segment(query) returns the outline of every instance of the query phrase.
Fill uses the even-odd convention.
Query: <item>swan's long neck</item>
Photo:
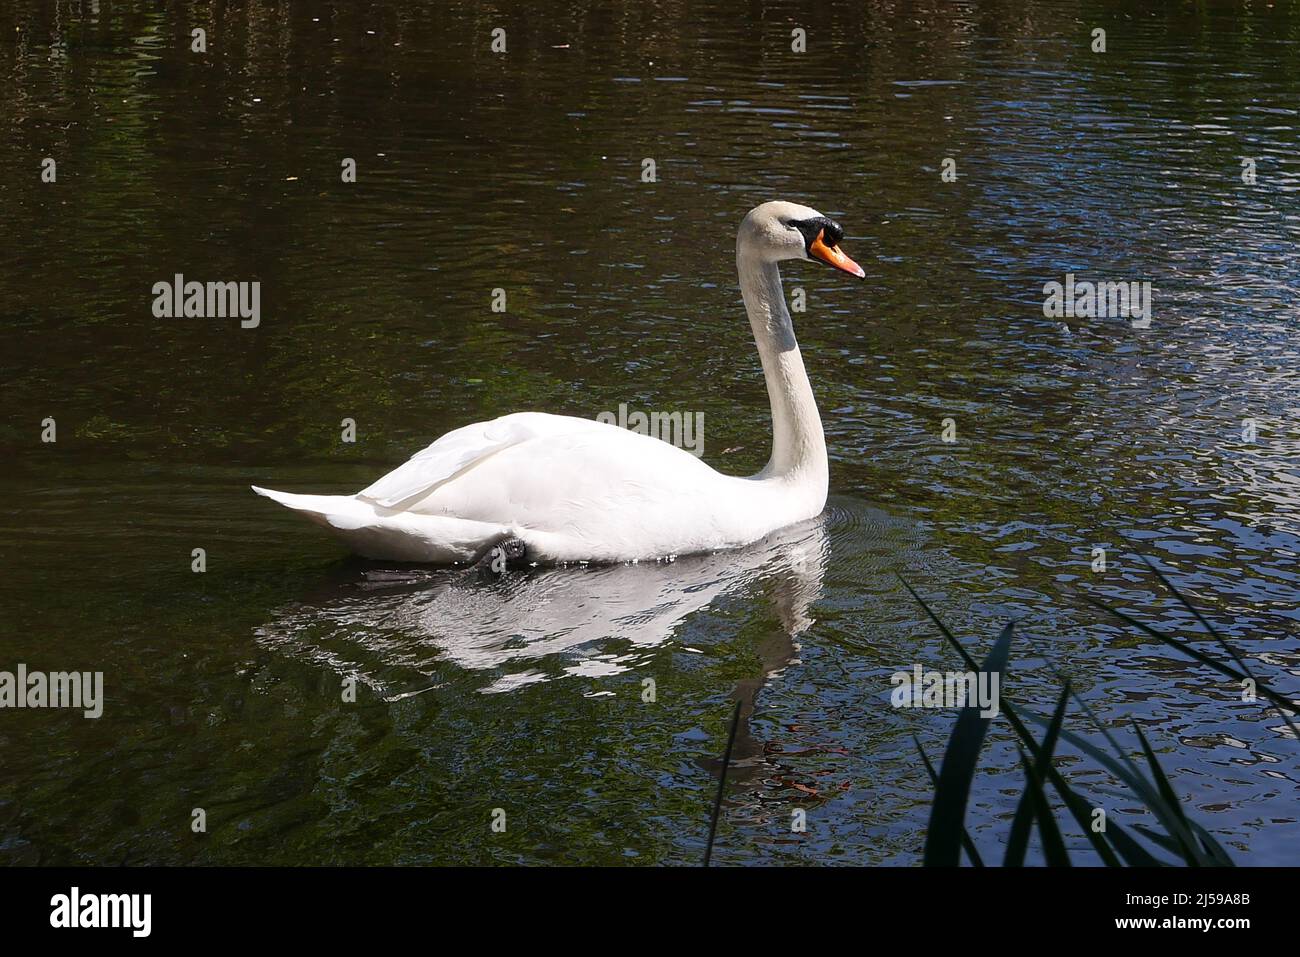
[[[760,356],[771,406],[773,433],[772,456],[759,478],[779,478],[793,480],[825,498],[828,475],[826,448],[821,422],[784,298],[777,264],[750,254],[742,246],[737,249],[737,264],[742,294]]]

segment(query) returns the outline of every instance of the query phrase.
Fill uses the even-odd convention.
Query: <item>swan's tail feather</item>
[[[251,486],[255,492],[298,512],[317,524],[332,531],[357,553],[375,559],[443,564],[477,561],[494,544],[513,532],[506,526],[446,516],[432,516],[389,511],[353,496],[341,495],[313,495],[289,493]]]
[[[249,486],[255,492],[304,515],[318,524],[341,530],[356,529],[374,517],[374,509],[353,496],[335,495],[314,495],[289,493],[253,486]]]

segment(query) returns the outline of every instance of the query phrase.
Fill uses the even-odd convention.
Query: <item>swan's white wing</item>
[[[427,494],[440,485],[460,475],[501,450],[537,438],[613,427],[591,420],[540,413],[516,413],[483,423],[476,423],[449,432],[397,468],[358,493],[358,497],[391,509],[414,497]]]

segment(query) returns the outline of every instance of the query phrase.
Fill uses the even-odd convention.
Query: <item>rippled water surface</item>
[[[954,712],[892,709],[891,673],[958,662],[898,580],[901,574],[978,653],[1010,617],[1019,623],[1008,693],[1047,710],[1063,673],[1118,733],[1140,722],[1193,813],[1245,864],[1297,861],[1297,748],[1278,719],[1220,677],[1109,619],[1084,599],[1094,596],[1195,642],[1204,635],[1137,557],[1147,554],[1282,691],[1300,690],[1300,142],[1300,8],[1295,4],[947,3],[567,3],[162,4],[17,1],[0,10],[0,457],[0,668],[103,670],[108,701],[99,721],[60,711],[0,711],[0,860],[11,863],[685,863],[699,861],[733,697],[744,715],[715,862],[917,863],[931,794],[911,738],[940,755]],[[741,551],[641,566],[537,570],[505,576],[363,563],[247,485],[351,493],[454,426],[528,408],[585,416],[628,408],[704,412],[706,462],[736,474],[757,471],[769,452],[768,401],[734,276],[734,229],[747,208],[772,197],[807,203],[843,222],[864,283],[791,262],[784,280],[808,299],[794,320],[828,433],[832,496],[825,515]],[[262,323],[152,317],[152,284],[174,276],[262,282]],[[1153,283],[1153,321],[1043,317],[1043,285],[1066,276]],[[969,811],[976,842],[996,859],[1021,786],[1013,741],[995,733]],[[1066,772],[1122,819],[1141,822],[1138,803],[1068,754]],[[491,809],[507,809],[507,833],[489,831]],[[357,160],[357,183],[340,183],[342,158]],[[1107,52],[1089,50],[1092,27],[1107,29]],[[193,27],[207,29],[207,53],[190,52]],[[508,31],[504,56],[488,49],[495,26]],[[807,29],[808,52],[790,52],[793,28]],[[57,182],[39,180],[45,156],[57,159]],[[492,289],[507,290],[508,312],[491,312]],[[356,420],[357,443],[340,442],[342,419]],[[46,416],[57,421],[57,443],[39,441]],[[189,828],[196,807],[208,811],[206,835]],[[944,157],[957,160],[957,182],[940,181]],[[1255,160],[1257,183],[1242,183],[1242,157]]]

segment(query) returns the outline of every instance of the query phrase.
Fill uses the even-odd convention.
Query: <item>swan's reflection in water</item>
[[[449,663],[485,674],[484,692],[503,692],[527,683],[572,675],[596,677],[626,672],[679,632],[687,619],[724,596],[736,594],[767,595],[780,628],[758,648],[765,673],[737,689],[750,711],[754,692],[768,675],[792,661],[795,638],[812,624],[811,607],[820,594],[830,547],[824,517],[779,531],[744,549],[661,562],[610,566],[584,566],[510,571],[500,578],[474,570],[435,570],[360,563],[347,565],[310,597],[279,612],[256,633],[259,641],[288,654],[325,664],[342,674],[353,675],[390,701],[437,686],[438,675]]]
[[[260,641],[280,654],[358,679],[391,701],[439,688],[442,702],[456,702],[462,694],[506,692],[531,683],[553,682],[556,693],[598,695],[621,693],[628,674],[651,673],[669,643],[677,652],[706,651],[743,628],[759,664],[724,690],[742,706],[728,779],[748,792],[776,771],[768,748],[750,732],[755,702],[771,679],[794,662],[802,636],[807,640],[820,604],[833,608],[880,604],[882,614],[897,603],[889,570],[912,568],[919,559],[917,527],[850,498],[833,497],[823,517],[780,531],[748,548],[662,563],[510,571],[499,580],[473,571],[439,570],[352,562],[337,568],[305,599],[280,610],[257,632]],[[717,777],[724,741],[717,737],[697,749],[703,738],[691,738],[692,761]],[[699,697],[687,703],[660,689],[660,700],[669,709],[678,708],[684,733],[700,722]],[[812,676],[818,686],[843,680],[842,668],[836,676]],[[720,724],[731,707],[718,703],[715,713]],[[460,710],[446,716],[453,725]]]

